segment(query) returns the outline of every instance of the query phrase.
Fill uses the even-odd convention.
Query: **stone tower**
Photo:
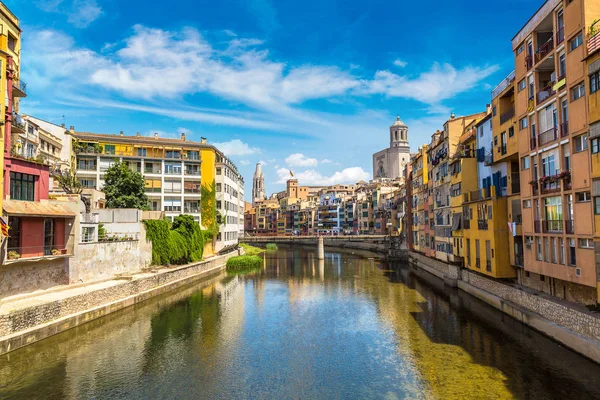
[[[266,195],[264,181],[264,175],[262,171],[262,167],[260,163],[257,163],[255,172],[253,177],[252,200],[255,205],[257,201],[261,201],[266,199]]]
[[[408,139],[408,126],[402,122],[398,116],[396,120],[389,128],[390,141],[389,148],[379,151],[373,155],[373,179],[385,178],[394,180],[401,178],[404,167],[410,161],[410,147]]]

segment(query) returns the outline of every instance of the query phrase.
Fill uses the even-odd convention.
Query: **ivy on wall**
[[[202,225],[206,230],[206,236],[212,238],[218,234],[219,230],[219,222],[217,216],[216,191],[216,185],[214,181],[211,183],[203,183],[201,189],[201,221]]]
[[[152,265],[167,265],[171,264],[178,265],[185,264],[202,260],[204,245],[204,234],[197,222],[195,222],[193,216],[187,215],[178,215],[171,225],[168,220],[145,220],[144,223],[147,233],[147,237],[152,243]]]

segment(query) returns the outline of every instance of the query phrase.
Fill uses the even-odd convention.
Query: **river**
[[[600,398],[600,366],[574,353],[464,293],[444,286],[438,279],[401,264],[388,264],[374,255],[349,252],[326,252],[326,260],[319,262],[313,249],[289,248],[266,254],[263,271],[244,276],[216,275],[0,357],[0,398],[14,399],[82,399],[322,399],[585,399]]]

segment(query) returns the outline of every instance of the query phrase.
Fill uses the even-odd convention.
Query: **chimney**
[[[155,132],[154,135],[154,139],[158,139],[159,138],[158,133]]]
[[[124,132],[122,131],[120,131],[120,136],[124,136]]]
[[[61,126],[62,128],[66,128],[65,123],[62,123]]]
[[[486,104],[486,112],[488,115],[491,111],[491,106],[490,104]]]
[[[136,136],[136,137],[140,137],[141,136],[139,131],[138,133],[137,131]]]
[[[206,144],[207,142],[205,137],[201,137],[201,144]]]
[[[70,126],[69,130],[72,134],[73,132],[74,134],[75,130],[74,126]]]
[[[181,135],[181,140],[184,141],[186,140],[186,137],[184,132],[182,132]]]
[[[450,118],[451,119],[455,119],[455,115],[454,112],[452,112]]]

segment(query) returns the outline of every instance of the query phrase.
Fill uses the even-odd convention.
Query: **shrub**
[[[144,222],[147,232],[147,238],[153,243],[152,252],[152,265],[185,264],[202,260],[204,245],[204,235],[198,223],[194,221],[193,217],[189,215],[180,215],[174,219],[172,227],[168,220],[148,220]]]
[[[264,249],[259,248],[245,243],[241,243],[240,246],[241,247],[244,249],[246,255],[257,255],[264,252]]]
[[[226,264],[226,270],[229,272],[247,272],[255,270],[261,269],[263,264],[263,259],[256,255],[243,255],[229,258]]]
[[[279,250],[276,244],[274,243],[267,243],[266,246],[266,250],[273,251]]]

